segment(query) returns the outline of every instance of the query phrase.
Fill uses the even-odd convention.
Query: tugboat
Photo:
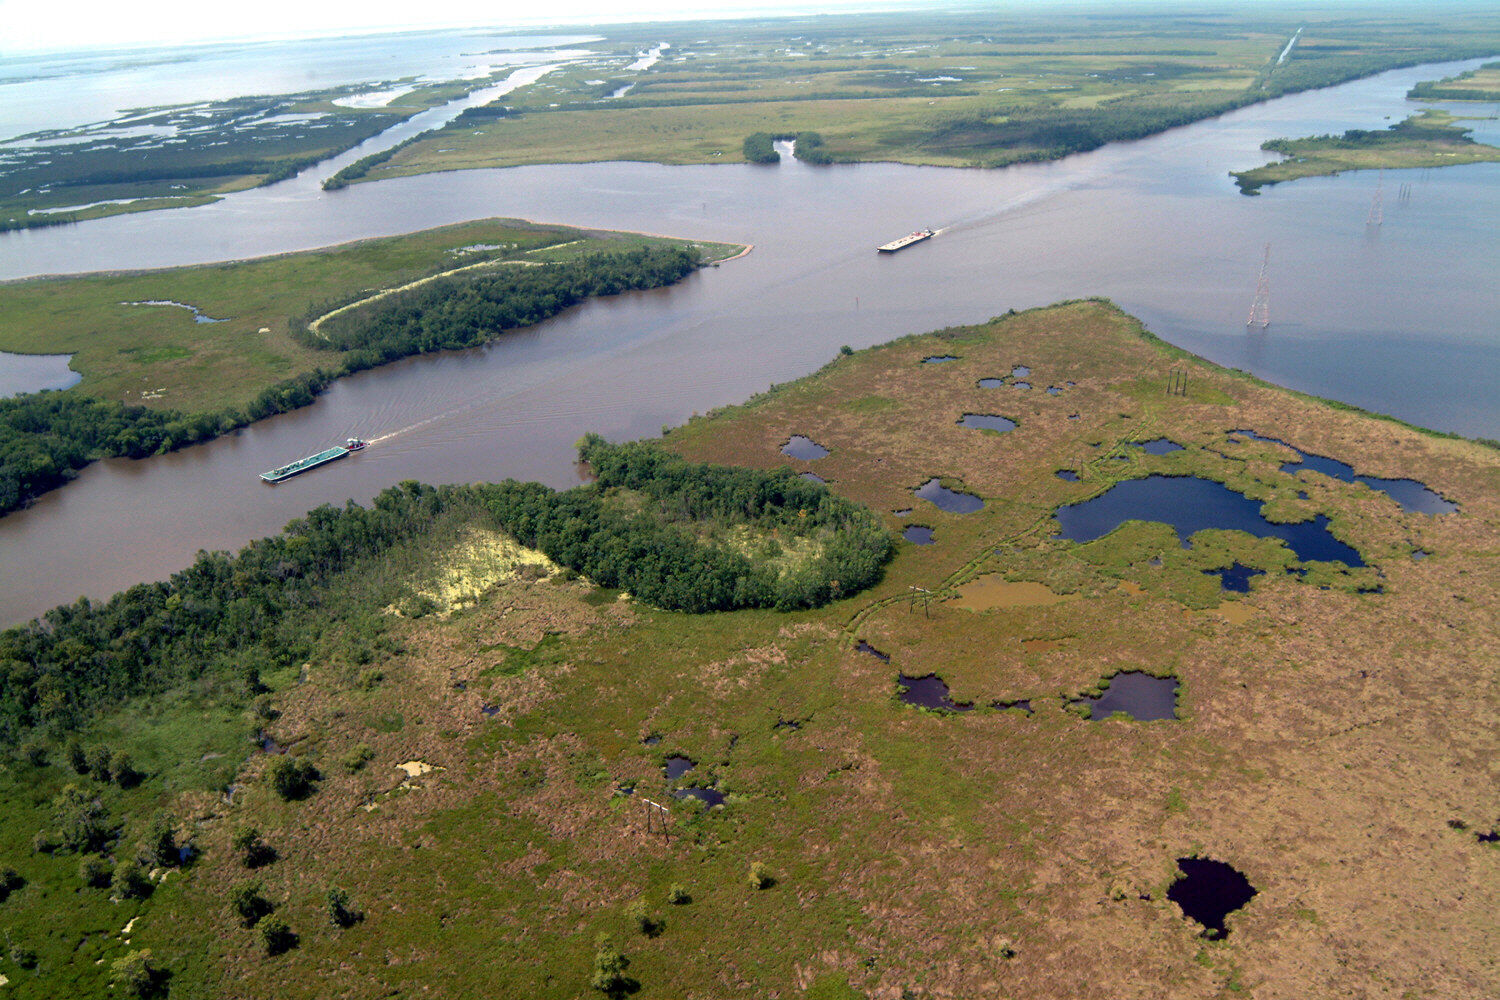
[[[260,478],[267,483],[276,484],[311,469],[345,457],[350,453],[364,449],[368,444],[361,439],[352,437],[347,439],[344,445],[330,448],[261,474]]]
[[[919,242],[932,238],[935,234],[935,230],[929,228],[917,231],[903,237],[880,246],[876,249],[881,253],[893,253]]]

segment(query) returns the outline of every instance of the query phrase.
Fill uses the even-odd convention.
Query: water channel
[[[816,369],[839,350],[1081,295],[1107,295],[1172,343],[1279,383],[1447,430],[1500,438],[1500,240],[1500,167],[1488,164],[1410,173],[1412,197],[1387,206],[1382,227],[1365,226],[1377,176],[1359,173],[1278,186],[1253,199],[1238,195],[1226,172],[1263,163],[1262,139],[1384,126],[1411,112],[1403,94],[1412,84],[1478,65],[1478,61],[1408,69],[1268,103],[1156,136],[1051,163],[984,172],[880,164],[676,167],[615,163],[444,173],[323,192],[308,178],[241,193],[206,207],[139,214],[0,236],[0,278],[235,259],[497,215],[755,244],[754,253],[667,289],[594,302],[482,349],[408,361],[341,381],[315,405],[169,457],[101,462],[30,508],[0,519],[0,624],[17,621],[81,594],[97,597],[183,567],[198,548],[233,549],[323,502],[364,501],[399,479],[458,482],[516,477],[562,486],[577,481],[571,445],[584,431],[634,438]],[[372,441],[366,452],[278,487],[261,485],[255,474],[353,435]],[[1272,326],[1247,334],[1244,322],[1265,243],[1272,244]],[[897,255],[876,255],[876,244],[929,224],[939,236]],[[1495,142],[1500,126],[1479,121],[1475,136]]]

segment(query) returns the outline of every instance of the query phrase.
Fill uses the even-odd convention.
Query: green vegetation
[[[391,106],[375,109],[345,107],[335,102],[365,87],[357,86],[277,96],[253,96],[128,112],[128,123],[112,121],[30,134],[8,148],[0,169],[0,231],[73,222],[127,212],[205,204],[235,190],[275,183],[360,143],[435,104],[456,97],[480,83],[469,81],[459,85],[442,85],[416,89]]]
[[[259,419],[310,404],[335,378],[413,354],[481,343],[516,327],[538,322],[588,297],[673,283],[707,260],[730,256],[738,247],[690,244],[657,237],[540,228],[501,219],[315,251],[235,263],[156,272],[20,282],[0,288],[0,349],[34,353],[76,352],[71,363],[84,377],[75,389],[0,399],[0,514],[64,483],[90,462],[103,457],[143,457],[202,442]],[[183,311],[129,305],[152,300],[193,302],[223,323],[197,324]],[[314,333],[308,322],[331,311]],[[370,296],[371,286],[395,291]]]
[[[774,164],[780,162],[780,153],[774,148],[773,141],[774,137],[767,132],[755,132],[746,137],[742,146],[743,156],[746,162],[765,164]]]
[[[1416,84],[1407,94],[1408,99],[1435,101],[1470,101],[1493,102],[1500,101],[1500,62],[1492,62],[1470,71],[1440,81],[1427,81]]]
[[[821,554],[809,522],[836,508],[828,488],[787,478],[786,435],[801,432],[831,448],[818,464],[859,524],[933,526],[933,545],[900,544],[868,589],[817,606],[682,614],[515,552],[487,501],[520,487],[401,488],[365,509],[323,510],[235,556],[208,554],[172,580],[0,634],[0,706],[23,706],[0,762],[0,867],[17,873],[1,908],[10,938],[0,966],[17,998],[107,995],[114,968],[141,952],[177,1000],[237,994],[307,1000],[328,995],[330,968],[350,996],[418,993],[570,1000],[581,995],[1029,996],[1134,995],[1148,982],[1167,1000],[1218,996],[1230,973],[1259,992],[1309,996],[1304,970],[1335,950],[1345,957],[1312,994],[1497,992],[1487,939],[1469,933],[1495,910],[1490,848],[1474,835],[1494,825],[1493,787],[1483,766],[1493,748],[1493,699],[1473,669],[1492,647],[1500,587],[1500,457],[1491,449],[1326,405],[1164,347],[1109,304],[1090,299],[842,354],[818,373],[635,446],[582,442],[599,480],[575,494],[538,493],[538,521],[564,497],[561,542],[621,523],[690,540],[667,584],[727,552],[790,569]],[[1185,541],[1160,524],[1135,522],[1085,546],[1056,539],[1053,512],[1131,477],[1207,474],[1259,500],[1278,521],[1321,516],[1372,564],[1299,576],[1284,545],[1238,532],[1205,530]],[[1178,857],[1231,861],[1262,891],[1211,953],[1164,892]],[[1180,719],[1125,726],[1087,722],[1065,706],[1119,665],[1182,678]],[[1413,476],[1463,504],[1454,515],[1411,514],[1364,485],[1280,471],[1288,449],[1228,432],[1247,427],[1380,476]],[[1060,394],[1027,393],[1016,432],[977,436],[954,420],[995,400],[975,380],[1022,362]],[[939,675],[970,713],[909,712],[889,698],[897,673]],[[979,578],[1043,584],[1068,601],[982,608],[960,596]],[[984,510],[954,515],[913,499],[911,488],[935,476],[983,495]],[[284,801],[271,780],[281,761],[326,763],[315,795]],[[444,582],[480,561],[502,565],[466,604],[441,599]],[[1225,593],[1203,570],[1236,561],[1265,570],[1244,594]],[[191,864],[141,868],[136,856],[191,843]],[[724,792],[721,806],[673,797],[687,784]],[[1184,446],[1164,456],[1129,446],[1159,436]],[[123,867],[124,896],[86,886]],[[1165,392],[1172,367],[1190,368],[1187,396]],[[114,776],[122,752],[142,779],[127,789]],[[1076,976],[1058,977],[1056,954],[1085,956]],[[694,769],[670,782],[662,765],[679,755]],[[250,873],[246,853],[276,846]],[[1342,864],[1357,842],[1365,863]]]
[[[479,489],[497,522],[525,546],[539,549],[554,561],[582,573],[601,586],[621,589],[654,606],[698,613],[746,607],[774,607],[782,611],[817,606],[864,589],[876,582],[891,551],[890,535],[870,512],[785,469],[768,472],[691,463],[645,443],[612,445],[591,434],[580,443],[579,456],[594,471],[595,483],[560,493],[534,483],[508,482]]]
[[[1231,173],[1242,194],[1257,195],[1262,187],[1306,177],[1334,175],[1347,170],[1432,167],[1500,161],[1500,148],[1477,143],[1470,137],[1469,131],[1447,112],[1426,109],[1384,130],[1350,130],[1338,136],[1325,135],[1296,139],[1279,138],[1262,142],[1262,149],[1283,154],[1289,158],[1246,171]]]
[[[615,160],[703,163],[769,160],[766,137],[819,133],[834,159],[980,167],[1055,158],[1117,140],[1136,138],[1282,94],[1333,84],[1403,65],[1493,54],[1500,46],[1493,10],[1457,5],[1414,13],[1382,8],[1377,16],[1298,8],[1180,12],[1044,11],[1016,7],[972,13],[914,12],[603,28],[594,56],[544,77],[363,169],[366,180],[441,170],[543,163]],[[639,52],[668,37],[673,46],[648,70],[627,69]],[[1299,28],[1304,30],[1284,60],[1278,58]],[[617,98],[605,87],[629,83],[630,90]]]

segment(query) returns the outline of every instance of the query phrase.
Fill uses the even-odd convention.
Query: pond
[[[934,540],[934,531],[931,527],[913,524],[906,527],[903,531],[903,539],[918,545],[931,545]]]
[[[1143,442],[1132,442],[1130,446],[1138,448],[1152,455],[1164,455],[1176,451],[1184,450],[1184,446],[1168,439],[1163,437]]]
[[[960,359],[958,356],[950,355],[934,355],[923,358],[923,364],[938,364],[956,361]]]
[[[68,368],[73,355],[67,354],[34,355],[0,352],[0,398],[41,391],[66,389],[80,382],[83,375]]]
[[[1015,421],[999,415],[989,414],[965,413],[958,421],[959,426],[967,428],[989,430],[1000,432],[1007,432],[1015,429],[1018,425]]]
[[[1079,475],[1076,471],[1065,469],[1060,469],[1055,472],[1056,477],[1061,480],[1069,482],[1077,482],[1081,479]]]
[[[830,454],[830,450],[818,444],[808,437],[801,435],[792,435],[787,443],[782,446],[781,453],[800,460],[809,461],[820,459]]]
[[[1159,678],[1140,671],[1124,671],[1116,674],[1108,680],[1108,686],[1099,697],[1077,699],[1074,703],[1091,705],[1090,716],[1091,720],[1103,720],[1120,711],[1136,721],[1175,720],[1179,680],[1173,677]]]
[[[984,501],[977,496],[953,490],[943,486],[938,478],[934,477],[913,492],[920,498],[929,501],[942,510],[954,513],[969,513],[978,511],[984,507]]]
[[[1198,531],[1208,529],[1239,530],[1262,538],[1278,538],[1285,542],[1301,561],[1339,561],[1352,568],[1366,565],[1359,552],[1330,534],[1325,514],[1297,524],[1272,524],[1260,514],[1260,504],[1218,482],[1194,476],[1167,476],[1156,474],[1143,479],[1125,480],[1101,495],[1085,502],[1059,508],[1056,516],[1062,527],[1061,538],[1084,543],[1104,537],[1130,519],[1164,523],[1176,529],[1184,548],[1190,547],[1190,537]]]
[[[1387,478],[1355,474],[1352,466],[1334,458],[1303,451],[1290,443],[1277,438],[1264,436],[1250,429],[1236,429],[1229,434],[1258,441],[1278,444],[1299,454],[1299,461],[1282,463],[1280,471],[1294,476],[1305,470],[1318,472],[1336,480],[1349,483],[1362,483],[1372,489],[1385,493],[1398,503],[1404,511],[1425,513],[1432,515],[1450,513],[1457,510],[1457,504],[1448,500],[1419,481],[1407,478]],[[1299,493],[1299,498],[1306,499],[1306,493]]]
[[[1263,575],[1264,571],[1235,562],[1230,567],[1203,571],[1207,575],[1216,575],[1220,577],[1221,589],[1229,592],[1248,593],[1250,588],[1250,579],[1255,576]]]
[[[882,662],[888,663],[891,659],[890,655],[880,650],[864,640],[859,640],[856,646],[856,650],[873,656]]]
[[[987,377],[977,381],[977,385],[982,388],[999,388],[1009,384],[1009,380],[1005,378]]]
[[[703,803],[705,808],[710,808],[721,805],[725,802],[726,794],[715,789],[696,786],[691,786],[673,791],[674,798],[683,799],[695,799]]]
[[[950,699],[948,686],[935,674],[930,674],[920,677],[898,674],[898,698],[902,703],[923,708],[961,712],[973,710],[973,703],[955,703]]]
[[[695,767],[695,762],[685,756],[675,755],[667,757],[664,765],[665,775],[668,780],[676,780]]]
[[[1167,890],[1167,897],[1181,908],[1186,916],[1204,926],[1203,936],[1212,939],[1223,939],[1229,932],[1224,922],[1228,914],[1245,906],[1257,893],[1246,877],[1227,863],[1205,858],[1191,857],[1177,859],[1182,876]]]
[[[817,474],[810,472],[802,472],[799,477],[804,480],[820,484],[826,484],[827,480]]]

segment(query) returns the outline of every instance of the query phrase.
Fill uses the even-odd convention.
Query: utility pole
[[[1252,303],[1247,321],[1246,328],[1257,327],[1264,330],[1269,324],[1269,302],[1270,294],[1269,271],[1269,256],[1270,246],[1268,242],[1265,247],[1263,262],[1260,271],[1255,297]]]

